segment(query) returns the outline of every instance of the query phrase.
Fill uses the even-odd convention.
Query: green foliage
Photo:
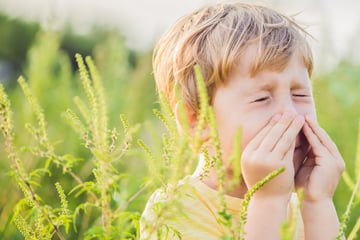
[[[126,161],[137,162],[137,154],[132,148],[132,140],[140,131],[138,123],[131,126],[123,115],[117,118],[117,124],[123,125],[121,133],[115,127],[109,128],[109,118],[114,122],[115,113],[108,114],[107,105],[114,105],[116,95],[110,96],[105,94],[103,83],[92,59],[88,57],[84,61],[80,54],[76,56],[83,93],[73,79],[70,61],[59,48],[60,40],[55,33],[39,33],[36,44],[29,50],[27,72],[28,83],[22,76],[18,80],[20,88],[9,89],[10,96],[6,94],[3,86],[0,87],[1,116],[0,121],[6,149],[11,163],[3,159],[3,163],[10,164],[4,168],[11,172],[12,179],[11,184],[4,185],[8,180],[2,182],[1,195],[8,193],[6,198],[1,198],[2,212],[0,222],[1,236],[13,239],[19,238],[19,233],[27,239],[99,239],[136,239],[139,214],[145,200],[141,200],[140,191],[134,187],[143,184],[142,173],[136,173],[135,167],[141,170],[141,163],[130,165]],[[17,182],[20,191],[8,190],[14,188],[12,182]],[[79,96],[72,101],[75,91]],[[74,104],[78,109],[73,110],[69,108]],[[109,79],[106,84],[116,79]],[[18,231],[13,230],[13,226],[17,227]],[[4,199],[9,203],[4,205]],[[124,44],[120,40],[117,44]],[[126,63],[129,59],[123,59]]]
[[[351,183],[349,187],[351,189],[352,193],[349,201],[346,207],[346,209],[343,215],[342,214],[341,222],[340,231],[338,236],[337,239],[341,239],[345,234],[348,227],[348,226],[353,208],[359,203],[360,197],[360,170],[358,167],[360,163],[360,132],[359,130],[358,137],[358,141],[356,155],[355,164],[356,168],[355,169],[355,173],[357,177],[355,184]],[[360,228],[359,223],[360,219],[357,219],[356,222],[347,239],[353,239],[357,236],[356,235]],[[351,182],[351,179],[347,180]]]
[[[114,138],[117,134],[115,130],[111,131],[107,128],[107,117],[103,88],[97,74],[94,64],[90,58],[86,58],[86,63],[90,70],[90,77],[81,56],[76,55],[84,91],[87,93],[87,105],[88,118],[83,121],[87,122],[83,124],[73,112],[67,119],[70,120],[75,119],[75,126],[79,125],[83,126],[81,137],[92,154],[94,166],[92,170],[94,178],[85,184],[73,171],[67,160],[69,156],[64,157],[55,154],[54,147],[49,140],[46,129],[47,128],[44,113],[24,79],[20,77],[19,83],[35,114],[38,126],[30,126],[36,145],[30,148],[33,155],[39,160],[43,157],[47,159],[42,168],[36,168],[33,172],[28,172],[23,168],[23,164],[19,157],[12,138],[13,132],[10,104],[2,88],[1,95],[3,131],[7,144],[8,153],[13,159],[14,169],[13,174],[25,197],[17,202],[13,218],[16,225],[26,239],[49,239],[56,235],[61,239],[65,239],[64,234],[61,228],[65,228],[67,234],[73,218],[68,208],[68,204],[64,190],[59,183],[54,184],[61,203],[60,208],[55,208],[46,202],[37,192],[44,174],[48,173],[51,177],[50,165],[62,166],[64,173],[69,173],[78,183],[73,190],[88,193],[92,198],[79,205],[84,212],[90,206],[97,209],[101,212],[101,221],[88,229],[85,234],[87,239],[99,238],[106,239],[112,239],[129,233],[118,228],[123,218],[119,219],[126,212],[120,201],[116,202],[113,196],[119,194],[122,179],[122,175],[114,168],[114,162],[121,160],[111,154],[115,152],[122,152],[127,147],[129,140],[129,134],[134,132],[125,124],[125,143],[115,147]],[[136,218],[136,213],[126,213],[131,217],[125,218],[124,229],[129,221]],[[80,210],[74,209],[77,214]],[[128,227],[128,231],[133,230]]]

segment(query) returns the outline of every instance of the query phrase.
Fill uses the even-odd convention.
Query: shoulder
[[[140,223],[140,231],[141,239],[159,239],[158,234],[163,235],[167,235],[166,239],[176,239],[181,235],[182,239],[217,239],[222,233],[222,228],[218,221],[217,214],[219,210],[212,201],[214,197],[211,191],[209,195],[199,181],[189,178],[184,178],[175,188],[166,190],[160,189],[155,191],[150,197],[143,212]]]
[[[184,216],[188,211],[183,208],[193,196],[191,184],[190,185],[187,177],[174,186],[167,186],[167,188],[161,188],[152,193],[146,204],[140,220],[140,239],[181,239],[178,229],[179,222],[183,222]],[[165,236],[167,237],[161,237],[161,235]]]
[[[147,202],[143,212],[140,219],[140,239],[160,239],[159,234],[161,235],[160,229],[162,228],[162,221],[161,219],[165,217],[161,215],[167,212],[162,210],[165,208],[161,206],[166,206],[166,195],[164,190],[158,189],[151,195]]]
[[[162,218],[172,218],[174,217],[169,215],[178,215],[182,212],[184,212],[184,207],[188,206],[188,202],[192,202],[197,201],[197,197],[196,188],[193,184],[193,180],[188,177],[182,180],[174,187],[170,186],[166,189],[163,188],[159,189],[152,193],[147,202],[142,214],[142,218],[152,221],[162,216]],[[189,205],[194,206],[193,203]]]

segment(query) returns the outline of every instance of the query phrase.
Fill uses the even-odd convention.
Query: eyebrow
[[[258,90],[270,90],[274,88],[275,86],[274,82],[277,82],[273,80],[266,80],[266,81],[259,84],[256,84],[255,89]]]
[[[277,84],[282,84],[272,78],[269,78],[264,81],[265,80],[259,80],[259,83],[255,83],[255,86],[253,87],[253,91],[265,90],[269,91],[275,88]],[[290,83],[290,89],[307,89],[311,90],[311,84],[305,84],[301,81],[298,79],[292,79]]]

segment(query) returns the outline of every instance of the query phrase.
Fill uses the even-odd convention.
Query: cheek
[[[265,126],[269,120],[268,118],[257,118],[259,119],[254,119],[242,125],[242,138],[241,145],[242,151],[249,143]]]
[[[232,155],[234,148],[239,148],[243,151],[248,144],[258,133],[266,124],[269,120],[266,116],[258,117],[260,116],[254,117],[247,115],[244,119],[244,116],[232,116],[227,115],[227,118],[223,119],[218,119],[218,130],[219,138],[221,145],[222,152],[225,159]],[[236,134],[239,127],[241,128],[241,146],[234,146],[234,139]],[[231,121],[228,119],[236,119],[236,121]]]

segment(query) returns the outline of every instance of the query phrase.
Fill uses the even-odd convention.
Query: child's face
[[[222,145],[223,155],[225,162],[229,157],[233,150],[233,140],[239,126],[242,128],[242,141],[241,148],[244,149],[249,142],[269,121],[276,114],[281,114],[285,112],[289,112],[305,116],[309,115],[316,119],[315,108],[311,90],[311,85],[307,70],[297,54],[293,54],[286,68],[280,72],[276,72],[269,70],[264,70],[260,72],[253,77],[249,76],[250,64],[254,58],[256,51],[255,46],[250,46],[242,55],[240,63],[231,74],[225,85],[218,88],[215,92],[213,98],[213,105],[217,120],[219,136]],[[294,152],[295,172],[304,159],[309,146],[302,132],[296,137],[296,148]]]

